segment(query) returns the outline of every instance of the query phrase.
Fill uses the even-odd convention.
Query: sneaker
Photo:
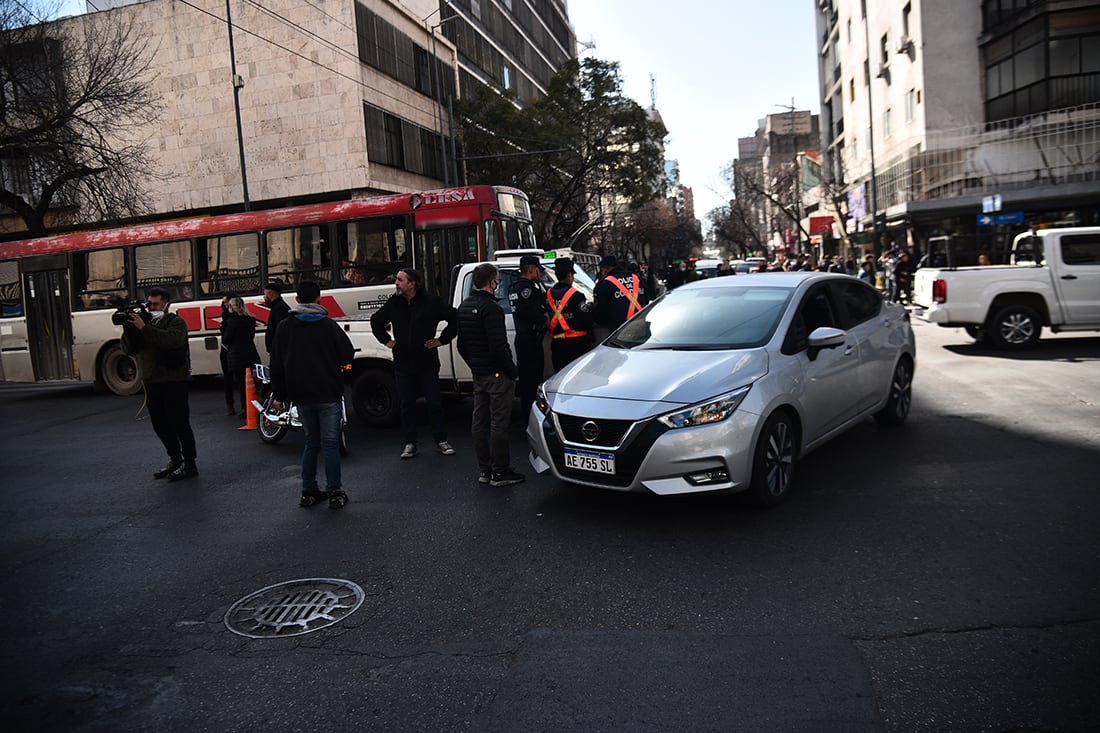
[[[440,453],[444,455],[454,455],[455,451],[449,442],[445,441],[441,441],[437,443],[437,445]]]
[[[491,481],[491,470],[479,470],[478,481],[481,484],[489,484]]]
[[[171,459],[167,465],[153,474],[153,479],[161,479],[168,476],[179,468],[182,464],[182,459]]]
[[[495,487],[507,486],[525,482],[525,476],[509,468],[501,471],[496,471],[492,472],[489,484]]]
[[[303,490],[302,494],[301,494],[299,506],[302,507],[310,507],[330,497],[329,496],[328,492],[323,492],[315,488],[308,490]]]
[[[179,467],[167,475],[167,481],[172,482],[193,477],[199,475],[194,461],[185,460]]]
[[[410,459],[418,455],[418,451],[416,443],[409,442],[404,445],[404,448],[400,456],[401,459]]]

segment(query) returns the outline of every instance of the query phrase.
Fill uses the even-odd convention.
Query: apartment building
[[[930,237],[946,234],[965,239],[981,249],[1002,250],[1013,235],[1027,226],[1060,222],[1093,223],[1100,220],[1100,48],[1100,3],[1075,0],[984,0],[978,3],[949,0],[818,0],[817,13],[822,109],[821,131],[826,188],[848,200],[835,214],[852,234],[851,243],[866,248],[923,248]]]
[[[452,142],[451,100],[478,82],[513,91],[520,101],[538,96],[561,63],[576,51],[563,0],[337,0],[230,2],[234,56],[232,69],[225,0],[91,0],[88,14],[55,21],[78,35],[89,23],[132,21],[153,52],[149,78],[164,104],[158,129],[145,130],[157,175],[144,183],[150,209],[159,217],[240,210],[247,196],[254,208],[435,188],[461,180],[460,152]],[[0,225],[18,232],[19,221],[0,212]],[[239,100],[241,135],[238,141],[234,86]],[[0,161],[7,171],[20,161]]]

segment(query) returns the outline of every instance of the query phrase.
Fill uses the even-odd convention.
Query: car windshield
[[[723,350],[761,347],[771,338],[791,296],[792,289],[779,287],[705,287],[677,289],[655,303],[637,317],[627,322],[609,344],[628,349]]]

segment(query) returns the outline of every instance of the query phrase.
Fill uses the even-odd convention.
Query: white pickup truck
[[[370,317],[393,293],[386,293],[375,303],[360,303],[360,314],[336,319],[348,334],[356,350],[352,371],[352,404],[357,416],[368,425],[380,427],[396,424],[399,420],[400,404],[394,376],[392,352],[376,339],[371,330]],[[544,266],[543,283],[548,287],[555,282],[553,263],[562,252],[546,252],[535,249],[499,251],[492,263],[500,269],[500,282],[496,294],[504,311],[509,344],[513,343],[514,329],[508,295],[511,286],[519,277],[519,257],[531,254],[541,257]],[[452,342],[439,349],[441,390],[446,394],[472,395],[473,383],[471,371],[458,352],[456,343]],[[479,263],[466,263],[455,267],[445,293],[438,293],[456,308],[472,291],[472,272]],[[574,266],[575,286],[591,303],[595,281],[578,265]],[[544,374],[552,374],[547,340]]]
[[[913,296],[913,315],[944,327],[964,327],[970,336],[1003,349],[1022,349],[1034,346],[1044,325],[1054,332],[1100,330],[1100,226],[1037,230],[1020,234],[1014,239],[1009,265],[965,267],[943,269],[921,268],[916,272]]]

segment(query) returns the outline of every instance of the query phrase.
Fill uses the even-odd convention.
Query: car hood
[[[768,354],[764,348],[726,351],[630,350],[600,345],[593,351],[574,362],[547,382],[546,391],[555,409],[573,413],[569,406],[578,407],[580,402],[613,400],[660,404],[657,409],[666,410],[669,406],[692,404],[756,381],[768,372]],[[620,402],[618,407],[625,412],[634,412]],[[614,409],[605,402],[604,409]]]

